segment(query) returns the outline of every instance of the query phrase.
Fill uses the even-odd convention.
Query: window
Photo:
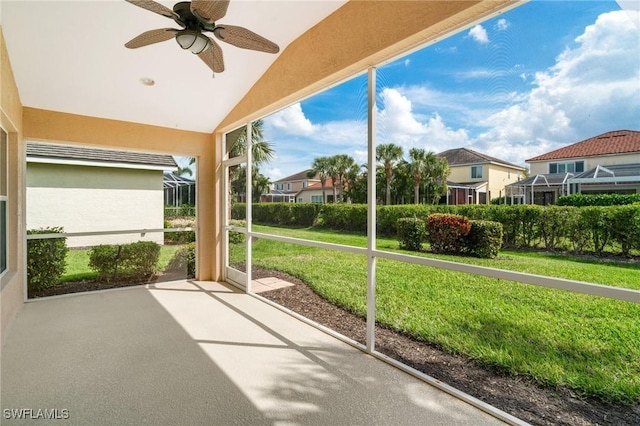
[[[305,181],[302,182],[302,187],[305,188],[307,187],[307,182]]]
[[[0,129],[0,275],[6,271],[8,262],[7,255],[8,250],[7,245],[8,241],[7,240],[7,213],[8,191],[7,187],[8,173],[8,141],[7,134],[4,130]]]
[[[276,184],[276,189],[279,190],[283,190],[283,185],[281,182],[280,184]]]
[[[287,190],[291,190],[291,183],[287,183]]]
[[[509,170],[507,173],[507,179],[510,179],[511,177],[511,173]]]
[[[312,195],[311,198],[311,202],[314,203],[323,203],[323,199],[322,195]]]
[[[576,173],[580,173],[584,172],[584,161],[574,161],[570,162],[549,163],[549,173],[552,174]]]
[[[471,169],[471,178],[474,179],[479,179],[483,177],[482,170],[483,172],[483,167],[481,166],[472,166]]]

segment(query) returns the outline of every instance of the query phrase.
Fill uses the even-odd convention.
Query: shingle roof
[[[297,173],[278,180],[273,183],[286,182],[303,180],[310,179],[307,175],[307,173],[311,171],[311,169],[307,169],[305,170]]]
[[[541,155],[526,160],[527,162],[570,158],[578,158],[603,155],[619,154],[640,152],[640,131],[626,130],[619,130],[605,133]]]
[[[171,155],[153,154],[82,147],[49,143],[39,143],[27,142],[27,157],[32,158],[41,158],[85,161],[107,163],[123,163],[158,166],[166,167],[170,169],[178,166]]]
[[[524,170],[524,168],[500,159],[483,154],[468,148],[460,148],[452,149],[436,154],[439,158],[446,158],[449,165],[464,165],[473,164],[496,163]]]

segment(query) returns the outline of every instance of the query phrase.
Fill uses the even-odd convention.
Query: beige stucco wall
[[[87,232],[110,231],[133,229],[162,229],[164,220],[163,178],[161,170],[149,170],[80,166],[39,163],[29,162],[27,166],[27,180],[26,201],[27,229],[37,229],[43,227],[62,226],[65,232]],[[159,244],[163,243],[163,233],[130,234],[76,237],[69,237],[66,244],[70,247],[83,247],[101,244],[120,244],[141,241],[153,241]]]
[[[1,28],[0,26],[0,125],[8,134],[9,143],[8,198],[8,269],[0,280],[0,344],[4,342],[7,330],[16,314],[23,307],[24,295],[24,280],[25,274],[23,252],[24,254],[24,220],[21,207],[23,200],[24,174],[24,146],[22,138],[22,107]]]
[[[487,201],[490,202],[490,199],[504,196],[504,190],[505,186],[516,182],[524,178],[524,171],[494,164],[490,164],[484,169],[488,171],[487,176],[489,196]]]
[[[553,160],[537,162],[530,162],[530,175],[543,174],[549,174],[549,164],[559,162],[578,161],[582,160],[585,161],[585,171],[594,168],[599,165],[605,166],[609,165],[626,164],[640,164],[640,152],[637,153],[605,156],[597,156],[582,158]]]

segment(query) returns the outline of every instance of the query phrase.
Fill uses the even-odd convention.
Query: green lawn
[[[378,258],[376,315],[378,322],[440,346],[449,352],[465,354],[481,363],[512,375],[525,376],[541,384],[567,386],[579,392],[616,403],[635,403],[640,401],[640,305],[478,276]],[[363,316],[366,311],[366,260],[364,256],[260,239],[254,242],[253,259],[257,265],[283,271],[302,279],[328,300]],[[505,251],[496,259],[490,260],[426,254],[419,255],[531,273],[640,289],[640,264],[620,264],[602,261],[582,261],[563,256]],[[255,231],[364,247],[366,236],[325,231],[254,226]],[[378,239],[378,249],[400,252],[394,239]],[[244,261],[243,244],[232,248],[231,260],[240,262]]]
[[[97,278],[97,273],[89,267],[89,262],[90,250],[77,250],[73,249],[68,252],[66,259],[67,264],[65,271],[61,278],[60,282],[72,282]],[[166,245],[161,246],[157,270],[164,270],[175,253],[181,246],[177,245]]]

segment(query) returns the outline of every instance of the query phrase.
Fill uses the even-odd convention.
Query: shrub
[[[144,278],[154,273],[159,257],[160,247],[157,243],[148,241],[140,241],[138,242],[122,245],[103,245],[97,246],[91,249],[90,254],[89,266],[98,273],[99,277],[108,281],[120,278]]]
[[[427,218],[428,239],[432,250],[438,253],[447,252],[460,253],[464,246],[464,237],[469,233],[471,226],[468,219],[464,216],[448,214],[432,214]]]
[[[184,273],[187,278],[195,278],[195,267],[196,259],[195,255],[196,249],[195,243],[190,243],[178,249],[166,267],[165,271],[170,272],[177,272]]]
[[[164,232],[164,244],[184,244],[188,243],[195,242],[196,238],[195,231],[184,231],[180,232]],[[180,226],[174,226],[171,221],[164,220],[164,228],[184,227],[184,225]],[[187,225],[191,227],[191,224]]]
[[[397,238],[401,248],[413,251],[420,251],[422,248],[422,243],[426,236],[426,225],[423,220],[416,218],[400,218],[397,222]]]
[[[66,243],[66,238],[53,238],[49,239],[27,240],[27,279],[29,291],[41,290],[53,286],[58,283],[66,267],[66,257],[68,250]],[[63,227],[51,227],[34,230],[28,230],[27,234],[31,235],[35,234],[64,233]]]
[[[236,231],[229,231],[229,244],[243,244],[246,240],[246,234]],[[246,220],[230,220],[230,224],[235,226],[240,227],[246,228]]]
[[[464,252],[476,256],[483,258],[495,258],[498,254],[503,241],[503,227],[501,223],[492,221],[476,220],[470,220],[470,231],[464,239]]]
[[[336,230],[353,231],[363,233],[367,231],[367,204],[323,204],[321,210],[321,215],[324,227]]]
[[[605,206],[626,205],[636,203],[640,203],[640,194],[570,194],[572,195],[563,196],[559,198],[556,204],[560,206],[573,206],[577,207],[594,206]]]
[[[612,238],[621,246],[621,251],[624,256],[629,256],[632,249],[640,249],[640,205],[624,205],[615,207],[610,210],[610,229]]]
[[[548,206],[541,213],[539,224],[539,233],[542,239],[543,244],[547,250],[555,250],[564,238],[571,235],[567,232],[570,228],[570,222],[572,217],[575,213],[575,207],[570,207]]]
[[[604,249],[611,239],[611,227],[609,226],[611,218],[609,212],[611,211],[609,207],[588,206],[579,209],[580,214],[579,215],[589,236],[595,252],[600,255],[603,253]]]
[[[319,204],[309,203],[252,203],[252,219],[254,223],[268,225],[291,226],[303,226],[308,227],[313,226],[316,220],[320,206]],[[238,220],[246,220],[246,203],[236,203],[231,210],[231,219]]]

